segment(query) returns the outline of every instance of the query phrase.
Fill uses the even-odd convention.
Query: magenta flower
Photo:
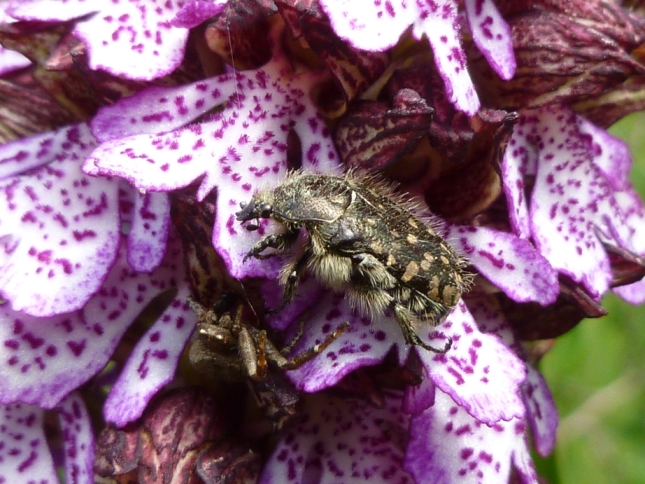
[[[627,180],[631,162],[625,145],[602,129],[629,110],[605,105],[600,94],[622,89],[624,81],[644,68],[628,54],[645,39],[642,20],[615,7],[609,24],[608,6],[575,4],[566,13],[549,4],[528,6],[500,1],[362,3],[350,2],[240,2],[99,2],[35,0],[2,3],[0,71],[16,87],[39,81],[52,113],[66,112],[39,121],[32,106],[11,105],[17,120],[0,149],[1,218],[0,306],[0,401],[3,411],[0,481],[56,481],[57,468],[64,468],[68,482],[92,482],[95,476],[155,480],[295,482],[505,482],[514,474],[522,483],[538,482],[529,449],[547,456],[554,446],[557,416],[549,390],[521,341],[557,337],[584,317],[602,314],[599,300],[610,288],[634,304],[645,301],[643,205]],[[260,237],[277,228],[264,219],[258,231],[246,231],[234,216],[258,189],[280,185],[289,169],[338,175],[348,167],[380,171],[434,212],[438,233],[468,261],[476,282],[440,326],[421,326],[418,336],[436,346],[453,341],[445,355],[407,344],[393,314],[366,315],[310,277],[302,282],[292,303],[273,316],[263,310],[278,307],[284,289],[277,282],[285,255],[263,260],[245,257]],[[280,370],[263,339],[289,341],[303,320],[304,330],[288,357],[331,341],[320,353],[296,369]],[[217,351],[194,328],[212,308],[218,318],[236,313],[224,303],[231,292],[242,307],[237,327],[216,338]],[[267,375],[244,370],[244,337],[255,337],[257,365],[270,360]],[[591,22],[600,24],[584,53],[574,51],[571,39]],[[267,418],[239,410],[253,394],[273,425],[259,424]],[[558,51],[561,73],[534,52],[543,48]],[[56,440],[45,432],[46,409],[58,416]],[[584,56],[586,71],[576,74],[565,61]],[[180,360],[185,351],[194,365],[208,368],[201,377]],[[96,442],[90,421],[105,423]],[[350,323],[333,342],[329,335]]]

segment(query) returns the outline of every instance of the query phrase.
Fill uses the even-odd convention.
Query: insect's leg
[[[264,238],[254,245],[250,251],[245,255],[243,261],[246,261],[248,258],[253,257],[257,259],[268,259],[282,252],[288,247],[294,243],[298,235],[298,230],[294,231],[290,231],[282,233],[277,233],[271,234]],[[277,251],[266,254],[261,254],[266,248],[273,248]]]
[[[241,359],[245,366],[249,377],[254,380],[259,381],[263,380],[266,376],[267,372],[267,362],[265,354],[266,336],[266,332],[260,331],[257,340],[257,347],[255,341],[248,328],[244,326],[240,328],[238,339],[238,348]]]
[[[345,322],[327,336],[322,343],[313,346],[296,355],[292,358],[285,361],[278,365],[281,369],[288,370],[295,370],[321,353],[349,327],[349,322]]]
[[[403,307],[394,303],[393,308],[396,318],[399,323],[405,338],[406,343],[411,345],[420,346],[429,351],[441,354],[445,353],[452,347],[452,339],[447,336],[447,341],[444,347],[440,349],[430,346],[423,342],[414,330],[409,318],[407,310]]]
[[[293,349],[304,333],[304,324],[307,315],[304,315],[299,322],[298,330],[289,343],[280,350],[281,355],[288,355]]]
[[[271,309],[267,309],[266,312],[270,315],[275,314],[282,310],[293,298],[297,284],[304,269],[311,257],[311,250],[306,250],[293,264],[286,278],[285,288],[282,301],[278,307]]]

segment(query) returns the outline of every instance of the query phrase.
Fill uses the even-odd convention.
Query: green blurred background
[[[539,473],[552,484],[568,484],[645,483],[645,306],[634,307],[613,294],[609,294],[601,301],[610,314],[606,317],[582,321],[576,328],[558,339],[552,349],[542,360],[539,366],[551,389],[560,415],[560,424],[555,452],[546,459],[536,459]],[[645,113],[637,113],[626,118],[612,127],[609,132],[629,142],[634,160],[631,178],[638,193],[645,198]]]

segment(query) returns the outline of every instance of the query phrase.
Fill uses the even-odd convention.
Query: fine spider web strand
[[[235,108],[241,108],[241,100],[242,92],[238,90],[238,79],[240,78],[239,73],[235,67],[234,52],[230,30],[230,24],[227,18],[226,23],[226,27],[229,45],[231,56],[231,63],[233,70],[234,79],[235,87],[235,100],[233,104]]]

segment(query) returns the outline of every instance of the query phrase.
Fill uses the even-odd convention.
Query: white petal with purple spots
[[[420,349],[416,349],[429,376],[437,387],[449,395],[462,407],[476,419],[487,424],[524,416],[524,405],[520,397],[520,386],[526,377],[525,364],[496,335],[482,333],[462,300],[439,328],[446,337],[451,337],[453,341],[452,348],[444,354],[436,354]]]
[[[302,168],[313,171],[332,172],[337,170],[338,159],[330,134],[307,94],[317,76],[294,74],[284,58],[277,58],[260,69],[239,74],[238,102],[230,102],[224,111],[216,114],[204,122],[162,135],[136,135],[104,143],[91,154],[83,168],[91,175],[113,175],[126,178],[139,188],[156,191],[167,191],[186,186],[203,175],[197,197],[202,200],[214,187],[218,188],[216,224],[213,235],[214,244],[226,261],[233,277],[273,277],[276,269],[269,264],[243,264],[241,261],[263,230],[251,235],[235,220],[235,212],[239,210],[239,203],[248,201],[255,190],[262,186],[274,186],[283,179],[287,168],[286,159],[287,137],[292,128],[298,135],[302,146]],[[208,102],[220,102],[210,96],[217,85],[219,78],[209,81],[209,88],[203,91]],[[203,111],[202,104],[196,109],[193,103],[186,107],[194,117]],[[181,118],[182,125],[189,119],[187,115]],[[231,77],[223,76],[224,82],[229,82]],[[155,90],[155,97],[159,99],[159,92]],[[122,119],[130,119],[125,112]],[[151,106],[153,112],[158,108]]]
[[[371,51],[383,51],[395,45],[405,30],[411,25],[414,37],[419,40],[423,35],[427,36],[433,49],[435,61],[445,85],[447,97],[461,110],[470,115],[475,114],[481,105],[467,70],[465,53],[461,45],[457,2],[450,0],[408,2],[401,0],[388,1],[358,2],[351,0],[322,0],[321,5],[330,18],[333,28],[338,36],[360,49]]]
[[[64,449],[64,462],[66,482],[79,484],[93,482],[94,476],[93,468],[94,464],[94,435],[91,420],[84,402],[78,393],[72,393],[65,398],[57,408]]]
[[[93,144],[86,142],[63,142],[55,153],[57,160],[25,174],[7,178],[0,183],[1,198],[0,219],[0,244],[3,248],[0,260],[0,290],[15,310],[36,316],[46,316],[73,311],[81,308],[100,286],[115,259],[119,243],[118,181],[114,180],[91,178],[80,171],[80,162]],[[33,144],[40,145],[43,138],[37,137]],[[85,127],[86,136],[91,136]]]
[[[556,440],[556,432],[558,424],[558,416],[553,399],[547,384],[543,377],[539,372],[529,365],[527,365],[527,379],[522,388],[522,393],[527,410],[526,418],[529,424],[535,448],[538,453],[543,456],[549,455],[553,450]]]
[[[403,362],[410,348],[404,342],[400,327],[394,318],[381,315],[373,318],[361,317],[355,313],[341,295],[333,295],[329,292],[320,298],[306,315],[304,334],[293,353],[300,351],[322,342],[328,334],[347,322],[351,323],[349,328],[321,354],[298,369],[288,372],[287,376],[301,389],[307,392],[315,392],[335,384],[344,376],[358,367],[376,364],[382,360],[394,344],[398,345],[399,361]],[[443,346],[444,340],[439,338],[439,346]],[[437,344],[435,339],[432,343]]]
[[[89,65],[92,70],[102,69],[115,75],[132,79],[151,80],[172,72],[182,62],[186,41],[189,33],[188,29],[173,27],[170,22],[179,10],[182,2],[174,0],[148,0],[144,2],[101,0],[86,2],[82,0],[23,0],[13,3],[9,12],[13,17],[25,20],[55,22],[77,19],[72,33],[86,44],[89,55]]]
[[[125,251],[122,247],[116,262],[98,293],[93,296],[82,310],[43,319],[13,311],[7,304],[0,306],[0,371],[0,395],[1,403],[20,401],[38,404],[44,408],[53,408],[71,391],[87,381],[104,367],[125,331],[147,304],[162,291],[173,288],[176,281],[182,281],[183,263],[181,259],[172,261],[172,255],[166,257],[164,264],[151,274],[144,274],[133,271],[126,259]]]
[[[510,27],[502,17],[493,0],[465,0],[464,5],[474,42],[489,64],[502,79],[509,80],[513,77],[516,67],[516,63],[514,55]]]
[[[539,253],[531,243],[512,234],[484,227],[464,226],[451,226],[447,239],[477,268],[479,272],[499,288],[510,298],[518,302],[536,301],[543,305],[547,305],[555,301],[560,291],[557,274],[546,259]]]
[[[508,481],[513,462],[526,483],[537,483],[537,477],[531,463],[525,434],[525,423],[520,419],[515,418],[508,422],[501,422],[488,426],[476,420],[459,406],[445,393],[437,391],[435,405],[410,420],[410,440],[406,453],[405,468],[415,477],[416,482],[449,483],[458,482],[478,484],[497,484]]]
[[[270,458],[259,481],[259,484],[315,482],[321,484],[360,483],[381,484],[413,484],[413,478],[403,470],[403,457],[407,440],[408,417],[401,412],[401,395],[390,392],[385,395],[385,408],[378,408],[364,401],[352,399],[343,399],[322,395],[307,397],[303,414],[305,419],[284,434]]]
[[[19,403],[8,405],[0,406],[0,482],[7,483],[21,483],[32,482],[53,484],[59,482],[50,451],[46,439],[44,427],[44,411],[38,407]]]
[[[570,112],[546,108],[539,113],[536,125],[536,135],[534,142],[540,146],[538,167],[531,202],[530,213],[532,233],[537,247],[554,267],[582,284],[593,297],[598,297],[607,290],[612,277],[608,258],[596,234],[597,229],[611,231],[624,226],[615,208],[610,185],[600,171],[592,162],[592,149],[589,136],[580,132],[576,115]]]
[[[134,269],[141,272],[151,272],[160,264],[164,256],[170,227],[170,203],[167,193],[148,193],[144,194],[136,192],[132,226],[127,238],[128,260]]]
[[[197,315],[188,306],[186,302],[190,292],[187,284],[180,287],[177,296],[154,324],[140,340],[130,355],[128,361],[109,394],[104,407],[105,420],[120,427],[140,417],[150,400],[160,388],[173,379],[179,358],[184,347],[191,335],[197,322]]]

